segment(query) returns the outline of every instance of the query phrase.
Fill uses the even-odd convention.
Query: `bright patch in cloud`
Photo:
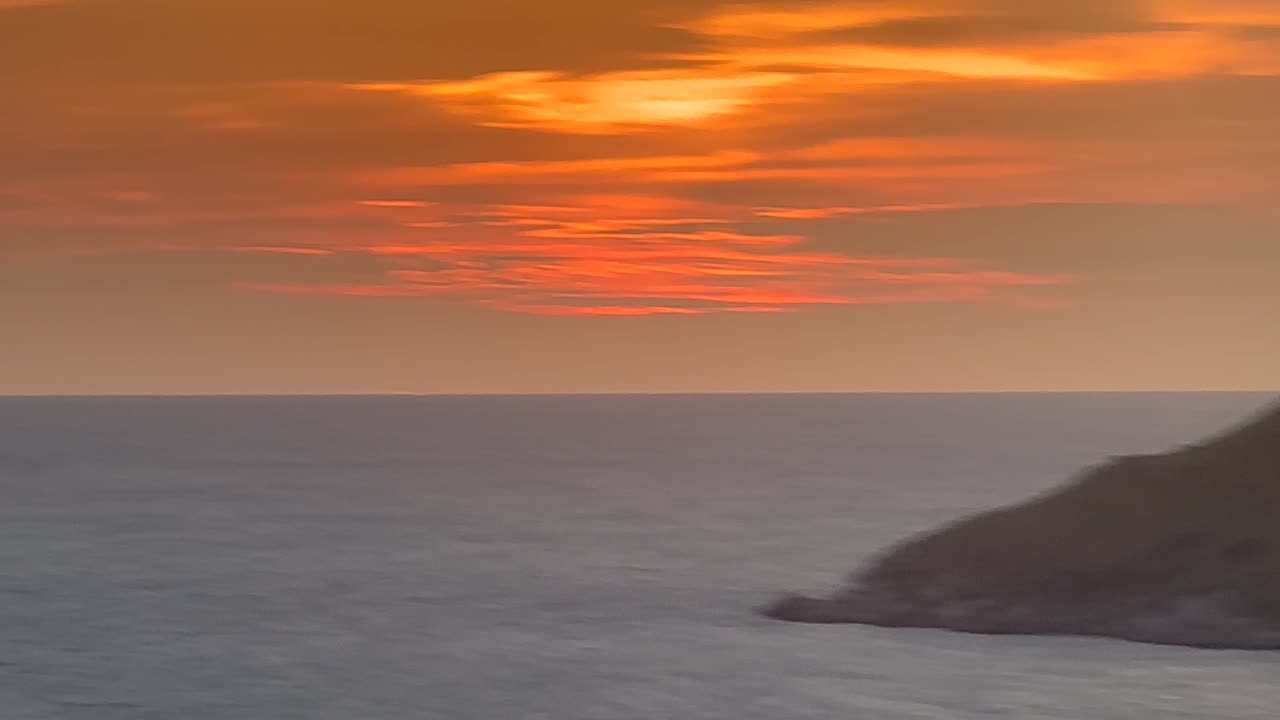
[[[508,72],[486,75],[459,82],[387,83],[351,85],[356,90],[405,93],[432,99],[461,114],[477,118],[479,124],[497,127],[528,127],[572,133],[616,133],[643,127],[698,125],[723,116],[732,115],[761,100],[763,91],[791,80],[790,74],[771,72],[718,73],[710,71],[673,69],[653,71],[628,71],[580,77],[549,71]]]
[[[1232,29],[1278,25],[1280,12],[1270,0],[1158,0],[1153,7],[1149,30],[1066,32],[1029,41],[1014,31],[976,43],[959,32],[952,43],[931,40],[914,45],[907,33],[895,42],[841,41],[831,31],[874,28],[918,20],[1015,20],[1020,15],[1007,7],[995,9],[963,0],[885,0],[853,3],[726,4],[692,20],[673,25],[701,37],[703,50],[668,56],[674,68],[579,75],[543,68],[485,74],[458,81],[360,83],[344,86],[356,91],[400,93],[423,98],[484,126],[534,129],[569,134],[619,134],[685,127],[716,127],[725,119],[738,116],[739,122],[767,125],[772,110],[872,90],[879,85],[983,80],[1050,83],[1104,82],[1132,78],[1186,76],[1205,73],[1280,74],[1280,49],[1274,41],[1242,38]]]
[[[686,216],[696,205],[685,201],[667,203],[666,213],[660,212],[663,203],[650,196],[639,196],[629,203],[614,196],[617,207],[567,204],[486,207],[461,214],[501,219],[461,225],[455,237],[370,243],[354,241],[321,248],[322,252],[368,255],[395,261],[381,282],[372,283],[318,284],[280,283],[254,285],[260,291],[299,294],[332,294],[372,297],[425,297],[450,298],[512,312],[554,315],[609,315],[694,314],[714,312],[776,312],[823,305],[960,302],[1005,298],[1010,290],[1061,287],[1072,280],[1060,275],[1004,272],[964,258],[856,257],[810,249],[804,236],[756,233],[735,226],[752,218]]]

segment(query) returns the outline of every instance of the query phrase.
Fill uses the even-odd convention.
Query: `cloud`
[[[332,257],[338,255],[336,251],[322,248],[283,246],[263,246],[250,245],[233,247],[234,252],[309,256],[322,257]]]
[[[387,258],[390,265],[380,282],[330,283],[267,282],[251,285],[257,291],[293,294],[326,294],[371,297],[425,297],[455,300],[513,312],[560,315],[571,314],[624,315],[725,312],[777,312],[813,306],[976,301],[1006,298],[1020,290],[1064,287],[1072,278],[1054,273],[1019,273],[992,268],[971,259],[950,257],[858,256],[813,250],[803,235],[755,233],[737,229],[742,217],[701,218],[681,216],[688,203],[666,203],[668,216],[636,217],[637,208],[653,212],[665,204],[645,195],[611,211],[607,205],[498,206],[467,211],[472,216],[502,218],[503,224],[492,231],[473,226],[423,239],[386,243],[339,241],[317,251]]]
[[[928,204],[902,205],[889,205],[854,207],[762,207],[754,209],[754,213],[759,217],[792,220],[826,219],[840,217],[925,212],[936,212],[941,210],[962,209],[976,206],[959,203],[930,203]]]
[[[1242,38],[1229,20],[1260,23],[1271,17],[1250,2],[1218,9],[1188,1],[1159,8],[1136,4],[1122,8],[1100,4],[977,2],[899,0],[895,2],[834,3],[720,4],[690,19],[666,23],[698,39],[689,52],[653,55],[657,67],[585,73],[544,66],[471,76],[465,79],[354,83],[346,87],[358,91],[396,93],[439,105],[484,127],[533,129],[567,134],[624,134],[668,128],[728,127],[765,122],[788,106],[882,86],[976,80],[1048,83],[1100,83],[1137,78],[1195,76],[1210,73],[1266,75],[1280,73],[1280,43]]]
[[[458,79],[491,73],[534,68],[553,68],[576,73],[659,67],[654,56],[695,49],[699,41],[688,32],[654,23],[654,13],[660,17],[701,11],[715,3],[704,0],[661,0],[651,3],[600,3],[583,0],[473,0],[463,3],[422,2],[418,0],[273,0],[267,4],[258,0],[97,0],[58,7],[58,13],[13,12],[0,27],[0,46],[6,50],[6,62],[0,66],[0,80],[29,77],[43,85],[71,87],[90,82],[112,88],[172,85],[278,82],[342,82],[415,81],[423,78]],[[75,48],[76,52],[57,55],[57,48]]]
[[[722,38],[760,38],[783,37],[844,28],[874,26],[888,22],[910,18],[946,17],[951,9],[944,3],[901,1],[873,1],[856,3],[759,4],[742,6],[724,5],[702,16],[675,26],[709,37]]]
[[[759,155],[749,150],[724,150],[702,155],[665,155],[541,161],[465,163],[439,166],[388,168],[362,173],[354,180],[372,185],[407,187],[477,183],[482,184],[498,183],[509,184],[574,181],[642,178],[648,173],[712,168],[741,167],[759,159]]]
[[[1090,80],[1098,76],[1070,62],[1043,61],[1006,52],[980,52],[964,50],[905,50],[859,45],[804,43],[789,47],[754,47],[721,51],[700,56],[703,60],[720,62],[745,68],[779,66],[802,67],[815,71],[846,70],[883,70],[917,74],[917,79],[924,79],[922,74],[972,78],[1063,80]],[[898,81],[910,81],[911,77],[899,76]]]
[[[698,268],[669,263],[656,266],[592,259],[544,258],[536,264],[497,260],[495,268],[477,271],[468,268],[392,273],[382,283],[344,284],[259,283],[244,286],[255,291],[285,294],[378,297],[417,297],[450,298],[506,311],[536,314],[639,315],[669,313],[694,314],[725,312],[779,312],[823,305],[874,305],[998,301],[1016,301],[1018,296],[1001,295],[1005,289],[1059,287],[1071,284],[1071,278],[1063,275],[1026,275],[986,271],[908,274],[879,272],[872,266],[853,273],[846,266],[811,266],[806,258],[798,255],[787,263],[788,271],[774,281],[749,272],[706,273]]]
[[[768,89],[790,82],[794,76],[782,73],[757,72],[731,73],[689,69],[617,72],[575,77],[560,72],[538,71],[498,73],[455,82],[381,83],[350,85],[356,90],[404,93],[433,100],[488,127],[528,127],[572,133],[616,133],[649,127],[694,126],[743,111],[766,98]]]
[[[810,34],[804,39],[815,44],[838,43],[853,45],[922,48],[942,47],[980,49],[993,46],[1022,48],[1031,43],[1059,43],[1089,36],[1117,36],[1122,37],[1183,29],[1182,24],[1155,22],[1145,19],[1126,17],[1119,18],[1086,16],[1075,18],[1046,17],[1030,14],[984,15],[895,18],[870,26],[843,27]]]
[[[393,209],[416,208],[424,208],[434,204],[421,201],[411,200],[359,200],[356,204],[368,207],[388,208]]]
[[[0,165],[12,179],[0,192],[22,200],[0,213],[26,246],[74,235],[78,247],[234,252],[238,262],[375,267],[379,273],[304,282],[285,273],[262,282],[282,291],[425,296],[545,313],[775,311],[829,304],[974,301],[1065,287],[1063,250],[1026,227],[1015,239],[1044,260],[1010,262],[1009,247],[986,242],[1014,220],[991,209],[1037,202],[1237,204],[1259,211],[1280,204],[1274,167],[1280,118],[1273,2],[1189,0],[1138,2],[935,0],[752,3],[660,0],[654,3],[488,0],[430,8],[409,0],[340,3],[116,0],[5,14],[0,43],[14,60],[0,70],[13,100],[0,120]],[[80,51],[52,63],[50,37]],[[937,218],[980,217],[959,233]]]
[[[435,166],[387,168],[358,173],[351,182],[406,191],[472,185],[499,187],[581,186],[604,182],[622,186],[663,185],[691,185],[720,182],[780,181],[854,185],[875,182],[888,186],[916,181],[1013,177],[1040,174],[1052,169],[1052,159],[1031,143],[983,138],[934,139],[902,137],[852,138],[764,153],[743,149],[725,149],[701,155],[659,155],[540,161],[465,163]]]
[[[711,49],[688,56],[743,71],[782,66],[808,72],[870,70],[899,72],[896,82],[927,81],[927,76],[1050,81],[1097,81],[1157,75],[1195,75],[1208,72],[1252,74],[1275,72],[1280,65],[1280,49],[1275,44],[1247,42],[1218,26],[1239,23],[1270,25],[1275,15],[1258,3],[1214,7],[1208,3],[1172,1],[1161,8],[1137,4],[1103,4],[1014,3],[997,0],[968,3],[939,1],[929,2],[872,3],[867,5],[833,5],[725,6],[681,27],[709,36]],[[858,77],[844,77],[842,84],[858,84]]]
[[[1168,22],[1208,25],[1271,27],[1280,27],[1280,9],[1273,0],[1159,0],[1155,4],[1155,15]]]

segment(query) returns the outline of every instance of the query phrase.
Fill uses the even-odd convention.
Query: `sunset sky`
[[[1280,0],[850,0],[845,2],[652,0],[0,0],[0,394],[193,393],[860,391],[1280,389]]]

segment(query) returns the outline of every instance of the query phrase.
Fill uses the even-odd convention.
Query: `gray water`
[[[749,612],[782,589],[823,591],[884,545],[957,516],[1040,493],[1107,455],[1165,449],[1241,419],[1269,398],[1244,394],[492,397],[0,399],[0,717],[4,720],[515,719],[598,720],[998,718],[1274,718],[1280,710],[1280,654],[1197,650],[1078,638],[985,637],[932,631],[773,623]]]

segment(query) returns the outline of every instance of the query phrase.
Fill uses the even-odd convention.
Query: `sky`
[[[1264,0],[852,0],[842,2],[677,0],[0,0],[0,358],[0,394],[702,392],[1275,390],[1280,383],[1280,1]]]

